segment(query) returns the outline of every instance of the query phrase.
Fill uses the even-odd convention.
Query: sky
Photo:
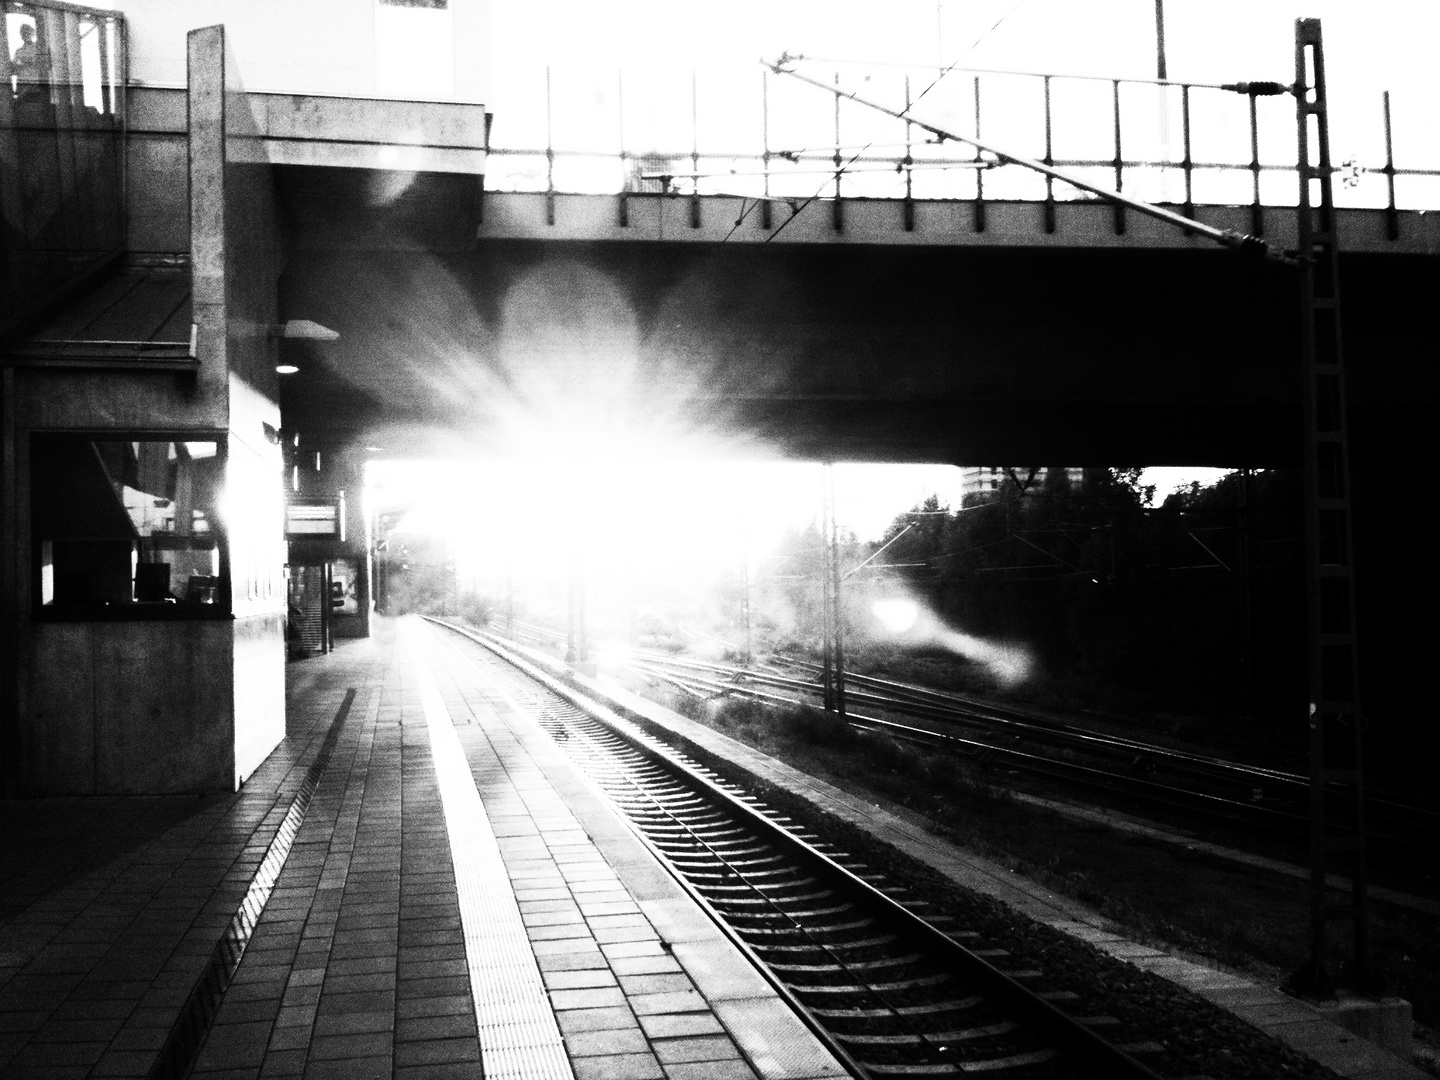
[[[1155,5],[1152,0],[895,0],[883,4],[858,0],[735,0],[723,5],[679,5],[659,0],[595,3],[584,0],[493,0],[492,11],[497,138],[504,142],[508,117],[524,117],[526,104],[543,95],[543,65],[553,66],[557,95],[566,72],[684,72],[693,67],[744,71],[786,52],[819,59],[807,69],[828,78],[840,61],[886,64],[936,65],[1123,78],[1153,78],[1156,72]],[[1396,139],[1419,155],[1433,154],[1433,53],[1440,36],[1440,4],[1419,0],[1165,0],[1166,59],[1171,80],[1220,83],[1248,80],[1293,80],[1295,18],[1322,19],[1337,159],[1376,150],[1381,90],[1393,91]],[[849,68],[843,77],[879,79],[882,68]],[[943,114],[944,82],[927,105]],[[915,91],[930,81],[916,70]]]
[[[970,67],[1143,78],[1155,75],[1155,9],[1153,0],[920,0],[735,0],[723,5],[679,5],[663,0],[594,3],[589,0],[493,0],[491,9],[497,78],[534,63],[618,66],[748,64],[787,51],[815,57],[937,65],[961,62]],[[1293,22],[1296,17],[1320,17],[1325,29],[1327,61],[1332,79],[1395,89],[1423,90],[1440,19],[1436,4],[1424,0],[1164,0],[1169,78],[1219,83],[1243,79],[1286,79],[1293,73]]]

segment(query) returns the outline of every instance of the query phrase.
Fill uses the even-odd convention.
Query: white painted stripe
[[[484,1073],[489,1080],[573,1080],[573,1073],[494,834],[419,637],[424,631],[410,619],[402,623],[413,661],[429,736],[437,784],[440,791],[455,876]]]

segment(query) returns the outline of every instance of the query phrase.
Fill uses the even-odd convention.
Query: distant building
[[[1012,471],[1022,484],[1030,477],[1032,467],[978,466],[962,466],[962,500],[967,497],[1000,490]],[[1084,479],[1084,467],[1067,467],[1064,472],[1072,485],[1079,485]],[[1044,483],[1050,471],[1047,467],[1035,470],[1031,486],[1038,487]]]

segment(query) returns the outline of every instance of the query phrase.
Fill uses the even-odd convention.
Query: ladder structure
[[[1301,296],[1301,351],[1304,419],[1309,753],[1311,769],[1310,878],[1311,956],[1290,978],[1291,989],[1310,997],[1333,998],[1336,980],[1330,969],[1329,926],[1338,921],[1352,923],[1351,960],[1344,979],[1358,990],[1379,990],[1369,964],[1362,752],[1363,715],[1360,698],[1355,601],[1352,498],[1341,329],[1341,312],[1322,38],[1319,19],[1297,19],[1295,53],[1299,189],[1297,238]],[[1331,903],[1326,881],[1332,858],[1347,869],[1352,888],[1345,903]]]

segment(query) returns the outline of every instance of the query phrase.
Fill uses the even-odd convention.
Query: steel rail
[[[787,921],[793,931],[804,938],[813,950],[829,957],[833,967],[849,976],[855,984],[864,986],[868,993],[902,1025],[908,1028],[917,1042],[928,1046],[943,1059],[947,1057],[944,1046],[935,1047],[931,1043],[931,1036],[911,1023],[898,1006],[887,1000],[882,993],[867,984],[863,975],[857,973],[853,964],[840,956],[834,947],[820,940],[815,933],[749,875],[731,858],[719,850],[676,811],[671,809],[637,780],[627,774],[620,778],[621,783],[628,783],[641,798],[655,807],[657,815],[672,821],[689,838],[689,842],[709,856],[717,866],[726,869],[728,878],[737,879],[779,917]],[[702,887],[689,882],[687,874],[683,871],[677,876],[691,887],[690,891],[709,907],[714,907]],[[749,946],[738,929],[734,935],[746,946],[752,963],[765,963]],[[661,851],[652,841],[651,847],[657,851],[665,862],[673,862],[673,857]],[[610,755],[609,749],[598,745],[597,753]],[[597,742],[586,732],[581,737],[593,743]],[[866,1069],[847,1054],[846,1060]],[[721,913],[718,921],[729,925]],[[676,787],[683,792],[685,787],[677,782]],[[643,837],[645,826],[639,826]],[[786,984],[786,991],[795,992]]]
[[[1115,745],[1118,753],[1142,753],[1162,761],[1191,766],[1197,771],[1239,783],[1261,782],[1304,787],[1308,793],[1309,778],[1293,772],[1148,743],[1123,736],[1105,734],[1076,728],[1062,721],[1052,720],[938,691],[846,672],[847,681],[879,688],[898,697],[910,697],[928,704],[928,699],[953,708],[952,715],[958,718],[1019,727],[1028,733],[1038,729],[1084,741]],[[1388,792],[1367,793],[1368,805],[1420,818],[1415,824],[1418,829],[1440,827],[1440,810],[1434,801]],[[776,658],[793,665],[818,670],[814,664],[790,658]]]
[[[711,920],[806,1026],[852,1075],[863,1078],[867,1075],[851,1055],[769,967],[729,923],[683,874],[653,841],[637,828],[632,833],[670,873],[675,881]],[[422,616],[428,621],[474,641],[571,706],[593,716],[593,704],[578,696],[552,675],[490,635],[483,635],[430,616]],[[742,797],[732,795],[732,800],[742,806],[746,805]]]
[[[850,712],[847,720],[853,726],[882,731],[910,742],[1020,769],[1033,774],[1079,784],[1112,794],[1118,792],[1189,812],[1199,812],[1227,818],[1244,813],[1277,830],[1292,831],[1305,823],[1306,818],[1249,802],[1181,789],[1165,784],[1072,762],[1066,762],[996,744],[911,726],[887,719]],[[718,683],[709,683],[718,692],[738,692],[777,704],[800,704],[795,700],[758,691],[741,690]]]
[[[722,866],[729,867],[730,873],[752,889],[758,897],[771,902],[770,897],[747,877],[707,839],[637,779],[627,774],[620,779],[631,787],[639,798],[654,806],[658,815],[673,821],[689,838],[690,843],[701,849]],[[741,948],[752,965],[763,971],[767,966],[744,939],[714,907],[707,896],[682,871],[671,875],[687,890],[693,900],[701,904],[713,921],[727,931],[727,937]],[[863,1073],[863,1069],[832,1036],[826,1046],[853,1072]],[[783,981],[773,977],[770,982],[782,995],[793,1010],[799,1012],[808,1011]],[[637,827],[636,834],[664,866],[674,862],[645,832],[643,827]],[[582,732],[582,738],[593,743],[597,742],[588,733]],[[598,745],[596,753],[609,754],[608,749]],[[591,719],[584,711],[577,708],[581,715]]]
[[[1241,815],[1263,827],[1287,835],[1304,826],[1308,817],[1246,798],[1214,794],[1073,762],[1068,762],[984,741],[902,724],[889,719],[852,714],[848,717],[855,725],[888,732],[907,741],[1020,769],[1032,774],[1075,783],[1111,794],[1119,793],[1183,811],[1231,819]],[[1026,737],[1121,760],[1138,753],[1160,757],[1173,777],[1195,780],[1196,772],[1243,790],[1254,780],[1225,775],[1223,759],[1213,759],[1216,768],[1186,773],[1184,754],[1164,759],[1167,749],[1125,740],[1114,746],[1104,736],[1068,730],[1040,721],[1038,729],[1025,720],[976,717],[961,710],[950,712],[900,703],[874,695],[852,691],[852,700],[948,723],[956,720],[1014,725]],[[1427,847],[1424,839],[1434,837],[1433,827],[1426,821],[1407,821],[1398,813],[1381,828],[1372,820],[1371,837],[1396,849],[1397,854]],[[690,684],[714,694],[738,694],[776,705],[806,704],[800,700],[729,683],[689,677]],[[815,684],[775,680],[806,693],[819,693]],[[1424,817],[1435,817],[1434,811],[1401,806],[1399,810]],[[666,680],[666,673],[637,665],[637,670]],[[695,666],[725,671],[723,666],[694,661]],[[1292,803],[1305,793],[1290,792]],[[1285,774],[1275,773],[1268,782],[1283,778]],[[1201,765],[1210,763],[1202,756],[1196,756]]]
[[[1127,738],[1075,729],[1061,721],[1045,719],[921,687],[847,674],[847,681],[879,687],[898,697],[919,698],[919,706],[857,691],[853,695],[858,702],[948,724],[959,723],[993,729],[997,724],[1032,740],[1128,763],[1137,756],[1149,759],[1152,769],[1189,782],[1219,782],[1228,786],[1227,794],[1217,794],[1158,782],[1126,771],[1111,771],[1021,751],[1011,747],[915,728],[878,717],[855,717],[861,726],[888,731],[906,741],[1015,768],[1030,774],[1073,783],[1107,794],[1120,793],[1175,810],[1231,820],[1242,817],[1277,834],[1290,835],[1303,819],[1284,809],[1305,796],[1309,781],[1294,774],[1161,747]],[[737,695],[777,706],[811,704],[802,697],[820,692],[814,683],[736,666],[632,648],[631,654],[645,658],[635,669],[647,677],[664,681],[695,697]],[[1370,836],[1397,857],[1434,848],[1440,814],[1432,806],[1395,799],[1371,799]],[[1282,807],[1257,802],[1251,793],[1257,784],[1270,788],[1270,801],[1283,800]],[[718,680],[675,676],[667,667],[712,673]],[[819,670],[812,662],[777,656],[777,662],[806,670]],[[741,684],[740,679],[802,695],[798,699]]]
[[[485,634],[432,620],[492,651],[559,697],[612,729],[613,733],[653,763],[678,775],[725,807],[776,846],[787,848],[803,861],[836,878],[872,906],[896,922],[979,985],[981,990],[1020,1018],[1031,1023],[1061,1050],[1103,1069],[1103,1075],[1141,1080],[1161,1080],[1156,1072],[1036,994],[920,916],[732,792],[712,776],[634,726],[619,707],[606,706]]]

